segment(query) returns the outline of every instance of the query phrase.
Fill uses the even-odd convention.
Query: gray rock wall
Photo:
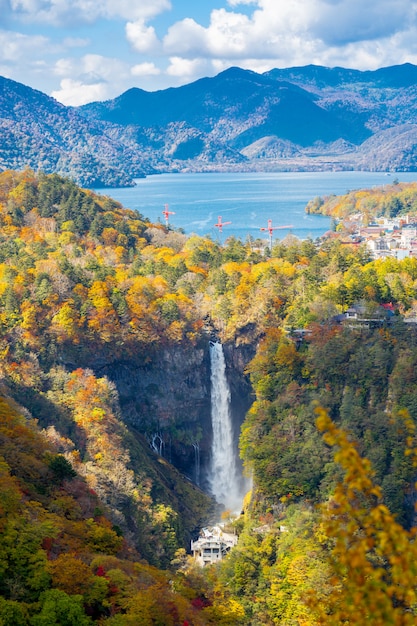
[[[210,372],[209,340],[196,347],[184,344],[165,348],[134,362],[130,360],[115,362],[100,371],[116,383],[120,399],[122,414],[127,423],[145,435],[154,451],[164,457],[192,480],[204,488],[210,456],[212,432],[211,427]],[[227,366],[227,375],[231,391],[231,408],[234,426],[235,445],[237,449],[241,424],[253,400],[249,381],[244,373],[245,367],[254,354],[254,348],[248,345],[237,347],[228,343],[224,347]]]

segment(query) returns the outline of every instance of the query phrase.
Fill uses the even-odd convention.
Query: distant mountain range
[[[79,184],[89,187],[133,185],[133,179],[151,173],[177,171],[265,171],[347,169],[393,171],[417,171],[417,66],[405,64],[372,71],[363,71],[315,66],[275,69],[262,74],[233,67],[212,78],[204,78],[184,86],[153,92],[133,88],[113,100],[92,103],[78,108],[66,107],[45,94],[0,76],[0,169],[29,167],[69,175]]]

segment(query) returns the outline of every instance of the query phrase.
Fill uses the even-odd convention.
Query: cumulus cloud
[[[160,75],[161,71],[154,63],[148,62],[137,64],[131,68],[131,74],[134,76],[144,77],[147,76],[155,76]]]
[[[41,55],[49,52],[51,46],[49,41],[46,37],[39,35],[32,36],[8,31],[0,31],[0,61],[13,61],[13,63],[26,58],[30,59],[37,58]]]
[[[109,80],[113,79],[117,75],[121,76],[126,75],[127,71],[126,64],[118,59],[114,59],[110,57],[105,57],[99,54],[86,54],[80,59],[59,59],[56,64],[55,70],[58,75],[65,73],[78,73],[79,76],[91,76],[94,81],[97,75],[104,79]]]
[[[207,62],[203,59],[197,59],[191,60],[176,56],[170,58],[170,64],[166,71],[168,75],[185,79],[190,80],[197,76],[200,76],[202,72],[207,69]]]
[[[252,38],[253,24],[249,18],[245,15],[220,9],[212,12],[210,30],[210,34],[208,38],[211,56],[227,56],[238,57],[246,54],[248,49],[248,39]]]
[[[187,18],[171,26],[163,41],[164,49],[168,54],[173,53],[180,55],[197,56],[204,56],[208,51],[210,34],[212,30],[203,27],[197,23],[194,19]]]
[[[360,0],[346,0],[340,3],[330,2],[320,3],[320,19],[312,28],[314,33],[328,45],[345,45],[353,42],[368,41],[389,37],[401,30],[408,28],[410,24],[415,23],[415,3],[404,0],[381,0],[377,2],[364,2]]]
[[[10,0],[9,11],[14,17],[27,22],[42,23],[56,25],[74,25],[86,23],[92,23],[101,18],[108,19],[120,18],[127,20],[148,20],[171,8],[171,0],[153,0],[149,2],[142,0],[132,2],[132,0]]]
[[[55,26],[46,31],[50,38],[0,31],[0,73],[50,92],[63,102],[74,104],[82,100],[112,97],[131,87],[134,77],[139,77],[142,88],[159,89],[217,73],[233,65],[260,72],[276,67],[313,64],[371,69],[396,63],[417,62],[417,0],[284,0],[219,0],[210,14],[208,23],[200,24],[190,8],[189,17],[172,23],[168,30],[161,32],[163,21],[151,21],[172,6],[181,8],[181,0],[0,0],[0,19],[3,26],[22,20],[22,30],[33,32],[35,23]],[[129,58],[124,61],[91,54],[78,58],[84,48],[102,51],[107,43],[122,52],[123,36],[130,45]],[[75,27],[91,23],[87,41],[84,31],[79,38]],[[110,27],[112,40],[103,41],[103,32],[108,38]]]
[[[115,0],[104,0],[104,4],[106,5],[106,11],[103,11],[103,15],[113,16],[115,17],[119,16],[128,20],[148,20],[171,8],[171,4],[170,0]]]
[[[209,27],[203,27],[191,19],[185,19],[172,25],[164,39],[164,47],[167,53],[188,58],[205,56],[215,59],[272,59],[283,64],[287,61],[291,64],[297,59],[303,62],[309,62],[326,54],[326,49],[349,47],[352,43],[361,44],[365,47],[367,42],[394,37],[398,32],[407,31],[416,24],[416,3],[405,0],[383,0],[363,2],[363,0],[293,0],[289,2],[278,2],[274,0],[229,0],[229,6],[234,7],[244,4],[254,4],[253,10],[249,16],[235,10],[217,9],[212,11]]]
[[[134,22],[128,22],[126,25],[126,38],[135,50],[141,53],[152,53],[157,51],[160,47],[160,43],[158,39],[154,28],[145,24],[144,20],[138,20]]]
[[[183,56],[207,56],[213,58],[221,58],[236,59],[248,57],[258,58],[269,57],[276,57],[278,52],[287,42],[289,33],[293,33],[300,29],[305,30],[305,26],[283,6],[279,11],[274,4],[274,10],[269,13],[269,9],[256,10],[251,18],[241,13],[219,9],[212,11],[210,24],[206,29],[191,19],[185,19],[175,24],[169,29],[164,41],[164,48],[168,54],[177,54]],[[305,14],[301,13],[300,17],[305,20]]]
[[[114,92],[119,93],[124,90],[125,81],[131,76],[130,69],[127,64],[119,60],[95,54],[88,54],[79,59],[69,58],[62,58],[57,61],[53,71],[56,76],[62,77],[59,90],[54,90],[51,95],[64,104],[75,106],[94,100],[106,99],[114,96]]]
[[[54,69],[54,74],[58,76],[66,76],[77,70],[75,64],[74,60],[70,58],[61,58],[56,61]]]
[[[68,106],[80,106],[89,102],[106,99],[108,92],[107,87],[105,83],[100,83],[86,84],[81,81],[67,78],[60,81],[60,89],[52,92],[51,95],[61,103]]]

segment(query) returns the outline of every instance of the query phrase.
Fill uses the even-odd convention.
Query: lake
[[[170,226],[183,229],[186,234],[210,235],[214,239],[224,239],[232,235],[246,241],[247,236],[269,238],[268,233],[260,232],[262,227],[267,227],[270,218],[274,227],[287,227],[273,231],[273,237],[279,239],[291,233],[301,239],[318,237],[330,228],[330,220],[326,217],[305,214],[305,206],[313,197],[334,194],[343,194],[350,190],[391,184],[394,179],[404,182],[417,180],[417,173],[343,172],[223,173],[183,173],[154,175],[137,181],[135,188],[95,189],[99,193],[110,196],[128,208],[138,211],[153,222],[166,221],[162,213],[166,204],[174,214],[169,216]],[[215,227],[220,215],[223,222],[232,222],[223,228],[223,233],[219,236],[219,229]]]

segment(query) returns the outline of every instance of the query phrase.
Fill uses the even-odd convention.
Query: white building
[[[404,228],[403,228],[401,232],[401,244],[400,244],[402,248],[408,248],[412,247],[412,242],[416,239],[417,235],[417,228],[414,226],[408,226]]]
[[[395,250],[395,258],[398,260],[402,260],[413,255],[413,250],[410,248],[402,248]]]
[[[223,559],[226,554],[237,544],[239,538],[235,535],[226,533],[219,527],[218,526],[208,529],[203,529],[202,534],[197,541],[191,541],[191,550],[196,561],[202,566],[218,562]]]
[[[408,215],[406,216],[398,217],[394,218],[390,218],[382,217],[378,218],[377,223],[384,227],[385,229],[390,231],[401,228],[404,223],[408,223]]]
[[[367,240],[366,245],[373,255],[374,258],[377,258],[379,256],[384,256],[380,253],[387,253],[389,249],[387,239],[384,237],[375,237]]]

